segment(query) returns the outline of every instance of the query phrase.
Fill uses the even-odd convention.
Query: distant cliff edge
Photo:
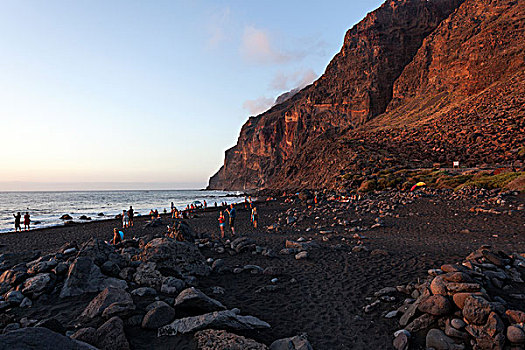
[[[523,167],[525,136],[525,2],[505,0],[390,0],[372,12],[346,33],[342,49],[332,60],[321,78],[264,113],[248,119],[242,128],[236,145],[225,152],[224,165],[210,179],[208,188],[234,190],[271,188],[284,189],[315,188],[344,188],[352,183],[352,174],[372,174],[383,169],[407,167],[423,167],[460,161],[462,165],[475,166],[482,164],[507,166],[511,164]]]

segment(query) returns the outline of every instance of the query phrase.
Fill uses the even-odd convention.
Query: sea
[[[235,192],[191,190],[125,190],[121,191],[46,191],[24,192],[0,192],[0,233],[14,231],[14,214],[19,211],[22,215],[22,229],[23,227],[23,217],[26,212],[30,213],[31,223],[31,229],[64,225],[64,221],[59,218],[68,213],[75,222],[88,222],[78,218],[85,216],[92,219],[89,221],[113,218],[123,210],[133,206],[136,216],[147,215],[153,209],[163,213],[165,208],[169,213],[172,201],[179,210],[196,201],[207,202],[208,207],[225,202],[229,204],[243,201],[245,197],[240,197],[241,193]]]

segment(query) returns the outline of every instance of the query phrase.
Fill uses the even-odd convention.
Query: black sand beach
[[[504,204],[499,204],[489,196],[481,198],[462,196],[455,198],[430,193],[414,196],[408,204],[391,206],[388,199],[396,194],[372,196],[367,207],[364,200],[350,210],[347,203],[324,201],[316,209],[298,200],[287,204],[282,200],[258,205],[260,219],[259,230],[251,228],[248,210],[239,207],[237,231],[254,239],[259,246],[270,248],[278,254],[284,247],[286,240],[313,240],[320,246],[310,251],[307,260],[296,260],[293,255],[276,254],[273,258],[248,252],[231,255],[204,246],[201,250],[205,257],[224,260],[226,266],[232,269],[250,264],[259,266],[263,269],[272,266],[281,271],[275,284],[270,281],[274,276],[255,274],[246,269],[239,273],[215,273],[198,279],[198,288],[217,299],[229,308],[238,307],[244,313],[258,317],[272,325],[270,330],[241,332],[241,334],[268,345],[277,339],[305,333],[315,349],[387,349],[392,347],[392,333],[399,328],[396,319],[385,319],[382,315],[393,307],[385,304],[369,312],[364,312],[368,297],[384,287],[393,287],[415,281],[426,276],[429,269],[438,267],[442,264],[458,262],[484,244],[508,253],[525,251],[525,196],[521,195],[504,197]],[[120,224],[116,219],[71,226],[0,235],[0,253],[40,250],[43,254],[55,252],[64,244],[74,242],[80,244],[94,237],[110,241],[113,228]],[[76,298],[74,303],[54,300],[37,300],[25,315],[37,319],[53,314],[68,328],[74,329],[74,320],[91,300],[92,296],[84,298]],[[126,334],[132,348],[182,349],[195,347],[190,337],[174,338],[157,337],[155,331],[144,331],[139,328]],[[217,211],[202,213],[187,221],[196,232],[203,234],[218,234]],[[165,234],[165,225],[143,228],[146,218],[136,218],[135,226],[125,230],[127,237],[140,237],[146,234]],[[224,294],[211,294],[212,287],[224,287]],[[278,229],[267,230],[278,222],[279,217],[283,218]],[[296,222],[289,225],[283,222],[293,216]],[[166,225],[172,221],[169,217],[162,217]],[[265,289],[269,284],[275,287]]]

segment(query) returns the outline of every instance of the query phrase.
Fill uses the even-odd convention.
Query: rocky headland
[[[236,146],[226,151],[224,165],[210,180],[209,189],[287,189],[322,188],[341,189],[358,188],[361,184],[345,181],[344,176],[350,177],[364,172],[371,175],[383,170],[441,167],[448,168],[457,160],[462,167],[523,169],[525,156],[525,57],[525,6],[523,2],[510,0],[443,0],[437,1],[399,0],[386,2],[347,32],[341,51],[335,56],[319,79],[290,98],[260,115],[251,117],[242,128]]]

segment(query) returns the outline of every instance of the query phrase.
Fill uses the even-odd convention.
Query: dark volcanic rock
[[[164,274],[170,275],[181,276],[187,275],[204,276],[210,274],[210,268],[207,264],[204,257],[196,247],[192,244],[184,242],[178,242],[168,238],[156,238],[146,244],[142,253],[140,254],[139,259],[144,262],[152,262],[156,263],[156,268]]]
[[[88,318],[90,319],[101,315],[108,306],[114,303],[118,303],[129,302],[133,304],[133,301],[131,295],[123,289],[109,287],[106,288],[96,296],[84,310],[81,315],[82,318]]]
[[[61,291],[60,296],[61,298],[79,295],[87,293],[99,292],[108,287],[112,287],[126,289],[128,284],[124,281],[119,279],[104,276],[101,272],[99,267],[94,264],[92,258],[82,257],[78,257],[69,269],[68,276]]]
[[[14,350],[12,349],[25,350],[37,349],[44,350],[53,350],[57,349],[70,350],[93,350],[93,347],[69,338],[46,328],[36,327],[31,327],[12,331],[0,336],[0,350]]]
[[[179,294],[175,300],[174,305],[177,310],[182,310],[194,314],[210,312],[214,311],[225,310],[225,306],[218,301],[209,297],[196,288],[192,287],[184,290]]]

